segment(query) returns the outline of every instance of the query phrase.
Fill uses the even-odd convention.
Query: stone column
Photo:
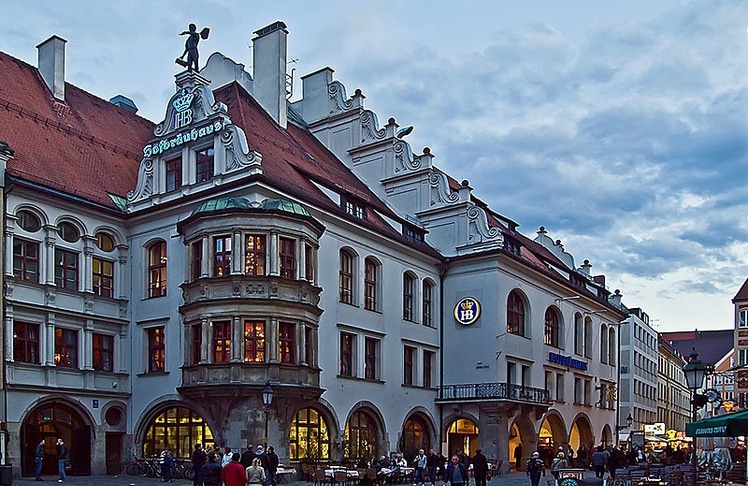
[[[240,362],[243,360],[243,346],[244,342],[243,337],[243,331],[241,323],[241,318],[235,315],[232,319],[232,332],[231,361]]]

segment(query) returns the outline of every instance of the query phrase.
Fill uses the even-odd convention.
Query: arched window
[[[544,344],[555,347],[559,347],[559,320],[558,315],[554,309],[550,307],[546,309],[545,316]]]
[[[377,310],[378,302],[379,270],[377,262],[372,258],[366,258],[365,263],[365,282],[364,305],[365,309],[374,311]]]
[[[213,434],[203,418],[187,407],[175,406],[164,410],[152,420],[147,429],[143,442],[143,457],[155,456],[165,449],[170,449],[176,458],[189,458],[193,447],[196,442],[205,445],[213,442]]]
[[[507,302],[507,332],[523,336],[525,335],[525,308],[524,303],[518,291],[512,291],[509,295]]]
[[[429,428],[426,422],[422,417],[415,415],[405,422],[401,438],[400,449],[403,453],[405,457],[415,457],[421,447],[427,452],[431,448],[430,441]]]
[[[314,408],[306,408],[298,411],[293,420],[289,434],[289,459],[293,461],[305,459],[330,459],[330,438],[327,425],[322,416]]]
[[[369,414],[364,411],[357,411],[352,414],[346,426],[345,432],[346,444],[346,452],[345,456],[349,458],[366,458],[379,457],[377,442],[378,433],[375,419]]]
[[[33,233],[41,229],[41,222],[38,216],[31,212],[26,210],[22,210],[17,213],[18,221],[18,225],[23,229],[28,232]]]
[[[414,321],[415,317],[414,309],[415,301],[416,283],[417,277],[410,272],[406,272],[403,277],[403,319],[407,321]]]
[[[340,250],[340,257],[339,280],[339,298],[340,302],[348,304],[353,304],[353,265],[354,257],[348,250]]]
[[[166,243],[163,241],[154,242],[149,248],[148,253],[148,270],[149,274],[148,295],[149,298],[164,296],[166,295],[166,272],[167,254]]]
[[[604,323],[602,326],[601,324],[600,339],[600,359],[602,363],[606,363],[608,359],[608,336],[607,327]]]
[[[608,364],[612,366],[616,366],[617,358],[618,346],[617,346],[615,329],[611,326],[608,330],[608,351],[609,353]]]

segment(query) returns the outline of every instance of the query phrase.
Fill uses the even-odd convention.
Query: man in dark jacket
[[[202,481],[204,481],[204,486],[222,486],[222,469],[221,465],[218,461],[218,456],[212,452],[207,456],[208,462],[201,466],[200,472]],[[197,475],[197,469],[196,472],[196,477]]]
[[[428,476],[432,486],[436,485],[435,484],[437,473],[440,466],[439,463],[439,458],[433,449],[429,449],[429,452],[427,458],[427,464]]]
[[[486,480],[488,472],[488,465],[487,458],[482,453],[481,449],[477,449],[475,455],[472,459],[473,471],[473,475],[475,479],[475,486],[486,486]]]
[[[66,482],[66,477],[65,464],[68,459],[68,449],[64,442],[62,438],[58,438],[56,446],[57,455],[58,463],[59,477],[58,482]]]
[[[545,462],[541,459],[539,451],[534,451],[525,466],[525,471],[528,477],[530,477],[531,482],[531,486],[539,486],[540,478],[546,475]]]
[[[252,445],[248,445],[244,452],[242,452],[240,462],[242,466],[246,469],[247,467],[251,466],[254,455],[254,448]]]
[[[277,475],[276,475],[279,464],[279,459],[278,455],[274,451],[274,446],[268,446],[266,454],[267,458],[267,467],[268,475],[267,483],[273,486],[277,486]]]
[[[35,475],[36,481],[44,481],[41,477],[41,472],[43,464],[45,453],[45,440],[42,439],[38,445],[35,448],[34,458],[35,462]]]
[[[193,453],[191,457],[192,466],[194,473],[193,486],[203,486],[203,467],[205,464],[206,458],[206,454],[202,447],[201,443],[195,444]],[[220,479],[220,473],[219,476]]]
[[[460,462],[459,458],[456,454],[453,455],[450,463],[447,467],[444,477],[444,482],[450,482],[451,486],[462,486],[467,483],[469,485],[469,478],[467,468],[464,463]]]

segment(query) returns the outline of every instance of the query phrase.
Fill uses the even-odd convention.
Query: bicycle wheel
[[[183,474],[184,469],[184,465],[179,463],[176,463],[173,470],[173,478],[176,479],[182,479],[184,476],[184,472]]]
[[[126,466],[125,470],[126,474],[133,476],[139,475],[139,466],[137,462],[133,461]]]
[[[193,481],[195,476],[195,472],[193,468],[191,466],[187,466],[184,468],[183,475],[184,479],[186,479],[190,481]]]

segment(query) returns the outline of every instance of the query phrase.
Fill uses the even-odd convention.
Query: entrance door
[[[122,457],[122,441],[123,433],[108,433],[106,435],[106,475],[117,475],[121,473]]]
[[[89,425],[81,425],[73,429],[71,448],[71,475],[91,475],[91,465],[90,461],[91,453],[91,434]]]

